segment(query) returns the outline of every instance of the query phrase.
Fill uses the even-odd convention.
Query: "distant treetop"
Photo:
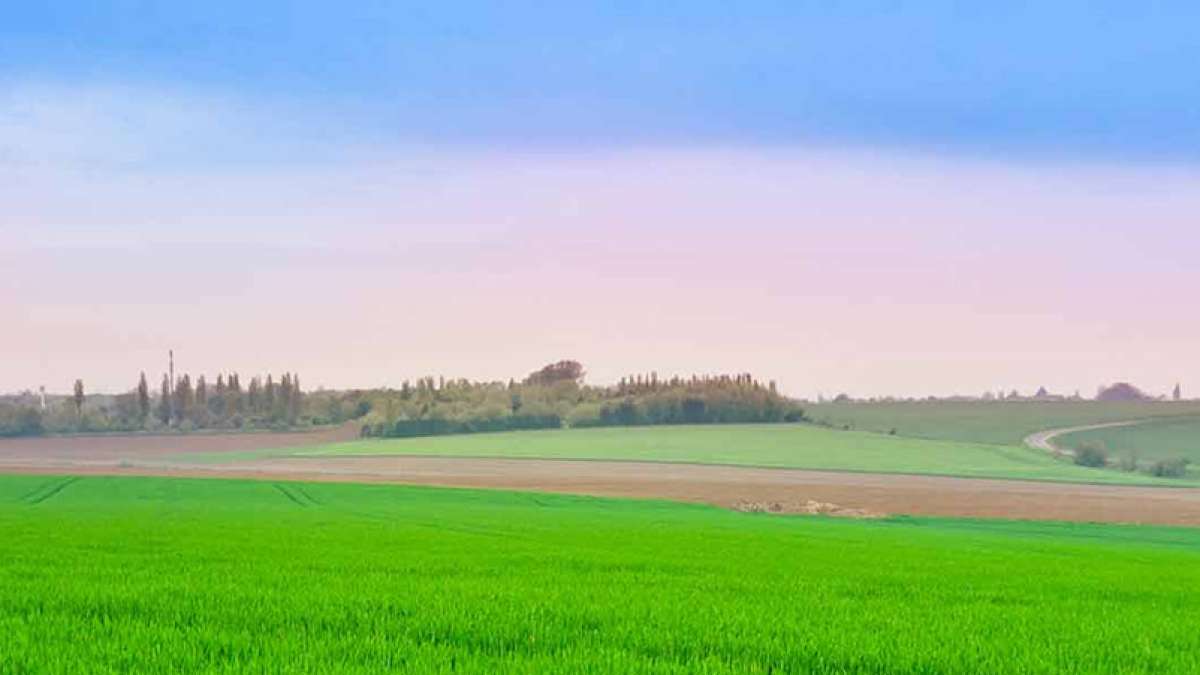
[[[560,382],[571,381],[577,383],[581,383],[585,373],[582,364],[573,360],[562,360],[555,363],[549,364],[525,377],[524,384],[529,385],[550,385]]]
[[[1120,382],[1110,386],[1101,388],[1098,393],[1096,399],[1100,401],[1132,401],[1149,400],[1151,397],[1132,384],[1124,382]]]

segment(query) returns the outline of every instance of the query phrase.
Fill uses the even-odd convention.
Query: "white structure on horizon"
[[[46,402],[45,389],[44,385],[40,386],[39,385],[40,407],[43,412],[46,410],[47,406]]]

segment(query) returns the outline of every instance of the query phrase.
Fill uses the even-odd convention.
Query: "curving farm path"
[[[1031,448],[1045,451],[1052,454],[1059,454],[1072,455],[1074,451],[1059,448],[1053,444],[1053,438],[1071,433],[1099,429],[1137,425],[1145,422],[1147,420],[1129,420],[1123,421],[1102,423],[1044,430],[1031,434],[1024,439],[1025,445]]]

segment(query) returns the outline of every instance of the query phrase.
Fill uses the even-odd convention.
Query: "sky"
[[[1067,393],[1126,379],[1159,394],[1180,381],[1200,392],[1200,314],[1195,310],[1200,266],[1200,8],[1191,3],[728,2],[461,2],[413,3],[50,1],[6,8],[0,38],[0,391],[67,390],[78,377],[92,390],[119,391],[162,372],[167,348],[190,373],[299,371],[308,387],[382,387],[427,374],[504,380],[563,357],[582,360],[593,383],[611,382],[628,373],[753,372],[797,396],[949,394],[1044,387]]]

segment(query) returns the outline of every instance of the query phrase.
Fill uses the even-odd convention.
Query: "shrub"
[[[354,419],[358,419],[363,417],[369,413],[371,409],[371,405],[369,401],[365,400],[359,400],[354,409],[353,416]]]
[[[1136,455],[1125,455],[1118,459],[1118,468],[1123,471],[1130,472],[1138,471],[1139,463]]]
[[[1102,449],[1094,445],[1086,444],[1076,448],[1074,454],[1074,463],[1081,466],[1096,468],[1107,466],[1107,453]]]
[[[1160,460],[1155,462],[1150,465],[1149,472],[1152,476],[1174,478],[1183,477],[1186,475],[1189,462],[1186,458],[1174,458],[1172,459]]]
[[[566,421],[570,427],[575,428],[595,427],[601,425],[601,418],[602,404],[598,402],[589,402],[580,404],[574,408],[568,413]]]

